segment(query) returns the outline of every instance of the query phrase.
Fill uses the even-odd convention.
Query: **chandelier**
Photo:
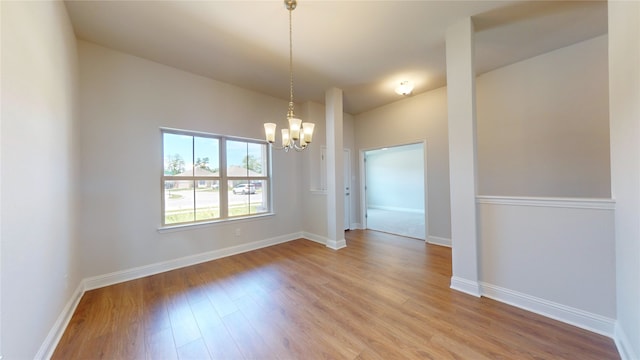
[[[311,143],[315,124],[307,122],[303,123],[301,119],[297,118],[294,113],[293,90],[293,62],[292,29],[292,11],[297,7],[297,0],[284,0],[285,6],[289,12],[289,58],[290,90],[290,97],[287,115],[289,128],[281,130],[282,138],[282,146],[278,147],[274,146],[275,149],[288,151],[292,149],[299,151],[306,149],[309,143]],[[277,125],[274,123],[265,123],[264,125],[266,140],[270,144],[274,145]]]

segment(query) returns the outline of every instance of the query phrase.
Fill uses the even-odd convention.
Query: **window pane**
[[[250,196],[256,192],[255,187],[249,184],[248,181],[240,180],[229,180],[228,185],[230,190],[228,197],[228,213],[230,217],[248,215],[250,212]]]
[[[227,176],[232,177],[236,177],[240,176],[244,177],[248,176],[246,164],[247,148],[247,143],[245,142],[227,140],[226,143],[227,171]],[[229,189],[233,189],[230,186]]]
[[[231,180],[227,182],[229,187],[228,202],[228,213],[230,217],[263,213],[268,211],[268,194],[265,180],[258,181],[236,180]]]
[[[164,172],[165,176],[192,176],[193,160],[193,153],[192,149],[193,145],[193,137],[188,135],[175,134],[169,133],[163,133],[163,140]]]
[[[219,176],[219,140],[214,138],[194,137],[195,170],[195,176]]]
[[[251,200],[252,209],[251,214],[255,214],[264,213],[269,211],[268,204],[268,192],[269,188],[267,180],[252,180],[251,183],[255,186],[256,190],[255,196],[252,196],[250,200]]]
[[[248,143],[247,161],[246,162],[248,169],[250,170],[248,176],[265,176],[267,169],[267,149],[266,145],[262,144],[252,143]]]
[[[198,221],[202,220],[215,219],[220,217],[219,181],[215,180],[200,180],[195,191],[196,200],[195,204],[196,208],[196,220]]]
[[[166,130],[162,130],[163,182],[162,194],[163,200],[163,225],[184,224],[214,220],[223,220],[229,217],[250,216],[271,211],[270,198],[268,193],[269,177],[268,146],[258,141],[229,140],[226,136],[222,136]],[[227,169],[226,173],[220,167],[224,162]],[[221,153],[226,153],[226,159],[221,158]],[[222,149],[223,144],[227,149]]]
[[[267,170],[267,148],[265,144],[261,144],[248,142],[234,141],[227,141],[227,176],[234,177],[250,177],[255,176],[260,177],[265,176]]]
[[[178,181],[164,181],[164,212],[165,224],[173,224],[194,221],[194,181],[186,180],[182,180]]]

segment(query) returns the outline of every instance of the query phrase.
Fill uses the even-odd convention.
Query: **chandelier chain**
[[[289,128],[282,129],[282,147],[275,146],[276,131],[277,125],[270,122],[264,124],[266,141],[271,145],[273,149],[282,150],[286,152],[291,150],[300,151],[307,149],[312,140],[313,132],[315,125],[310,122],[304,122],[295,116],[294,111],[294,94],[293,83],[294,79],[293,72],[293,46],[292,11],[297,7],[297,0],[284,0],[285,6],[289,12],[289,71],[290,99],[288,109],[287,117]]]
[[[288,116],[293,117],[294,115],[294,104],[293,99],[294,95],[293,88],[293,53],[292,30],[292,12],[294,7],[290,6],[288,7],[289,13],[289,61],[290,83],[290,94],[289,111]]]

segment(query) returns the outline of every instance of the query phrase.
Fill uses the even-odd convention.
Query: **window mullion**
[[[195,222],[197,218],[197,211],[196,190],[196,181],[194,177],[195,177],[195,136],[192,136],[192,158],[191,156],[192,164],[192,173],[192,177],[191,182],[192,180],[193,198],[193,221]]]
[[[219,151],[220,175],[219,197],[220,201],[220,215],[222,219],[226,219],[229,217],[228,212],[228,195],[229,191],[228,187],[227,166],[226,138],[222,138],[218,145],[220,146]]]

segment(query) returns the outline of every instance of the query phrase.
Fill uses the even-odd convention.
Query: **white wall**
[[[314,139],[310,147],[301,154],[294,154],[302,158],[301,188],[302,206],[303,215],[302,219],[304,231],[319,237],[315,240],[321,241],[325,241],[328,235],[327,226],[327,204],[326,189],[322,188],[323,181],[321,177],[327,173],[322,171],[321,166],[321,147],[326,146],[326,137],[325,114],[324,106],[316,103],[308,102],[303,105],[300,113],[303,119],[315,123],[314,134]],[[326,187],[326,179],[324,183]]]
[[[295,154],[273,151],[273,190],[275,215],[253,220],[236,221],[169,232],[159,232],[161,191],[160,178],[162,165],[160,127],[166,127],[261,139],[263,135],[263,123],[269,119],[283,126],[287,106],[286,102],[82,41],[80,41],[80,102],[81,170],[82,174],[81,197],[82,274],[86,277],[97,276],[263,240],[301,232],[298,178],[291,175],[300,173],[300,161]]]
[[[608,1],[609,25],[609,93],[610,99],[612,196],[616,199],[615,230],[616,235],[617,317],[616,342],[624,359],[640,359],[640,353],[640,2],[627,1]]]
[[[360,211],[359,207],[360,201],[360,195],[358,190],[359,184],[359,176],[358,169],[359,155],[355,143],[355,118],[351,114],[343,113],[343,142],[344,148],[350,150],[350,166],[351,174],[348,185],[350,190],[350,218],[351,224],[347,224],[351,229],[361,227],[360,220]]]
[[[402,100],[355,116],[355,136],[356,148],[358,152],[365,150],[426,141],[427,151],[427,158],[424,163],[427,170],[428,198],[428,236],[434,236],[446,239],[451,238],[450,219],[448,150],[447,129],[447,106],[446,87],[425,93],[409,97]]]
[[[614,201],[610,200],[493,197],[487,196],[479,199],[479,224],[480,280],[483,285],[483,294],[609,336],[613,334],[615,314],[615,248],[613,238]]]
[[[615,312],[615,270],[613,208],[593,208],[594,198],[610,198],[607,36],[600,36],[483,74],[477,80],[478,112],[477,132],[478,150],[478,183],[480,195],[489,195],[479,206],[479,247],[482,293],[511,303],[609,336],[613,335]]]
[[[424,150],[422,144],[412,144],[383,150],[368,152],[366,162],[367,204],[369,208],[376,208],[405,211],[424,212],[424,187]]]
[[[477,80],[478,191],[482,195],[586,197],[610,198],[607,45],[607,36],[605,35],[560,49],[483,74]]]
[[[1,265],[1,343],[2,355],[7,359],[28,359],[36,357],[41,346],[81,279],[76,231],[77,207],[77,178],[78,148],[76,140],[77,55],[75,38],[63,2],[4,2],[0,5],[2,9],[2,73],[1,190],[2,194]]]
[[[323,164],[321,160],[321,148],[326,146],[326,131],[325,106],[314,102],[306,102],[300,106],[296,112],[303,120],[315,123],[313,142],[307,150],[300,154],[294,155],[300,157],[302,162],[301,182],[302,216],[303,227],[305,232],[316,241],[326,241],[327,235],[327,204],[326,181],[326,169],[322,169]],[[359,217],[358,205],[360,201],[357,192],[352,190],[358,187],[357,156],[354,139],[354,116],[343,112],[343,142],[344,148],[351,150],[351,179],[350,183],[351,193],[351,216],[352,225]]]

